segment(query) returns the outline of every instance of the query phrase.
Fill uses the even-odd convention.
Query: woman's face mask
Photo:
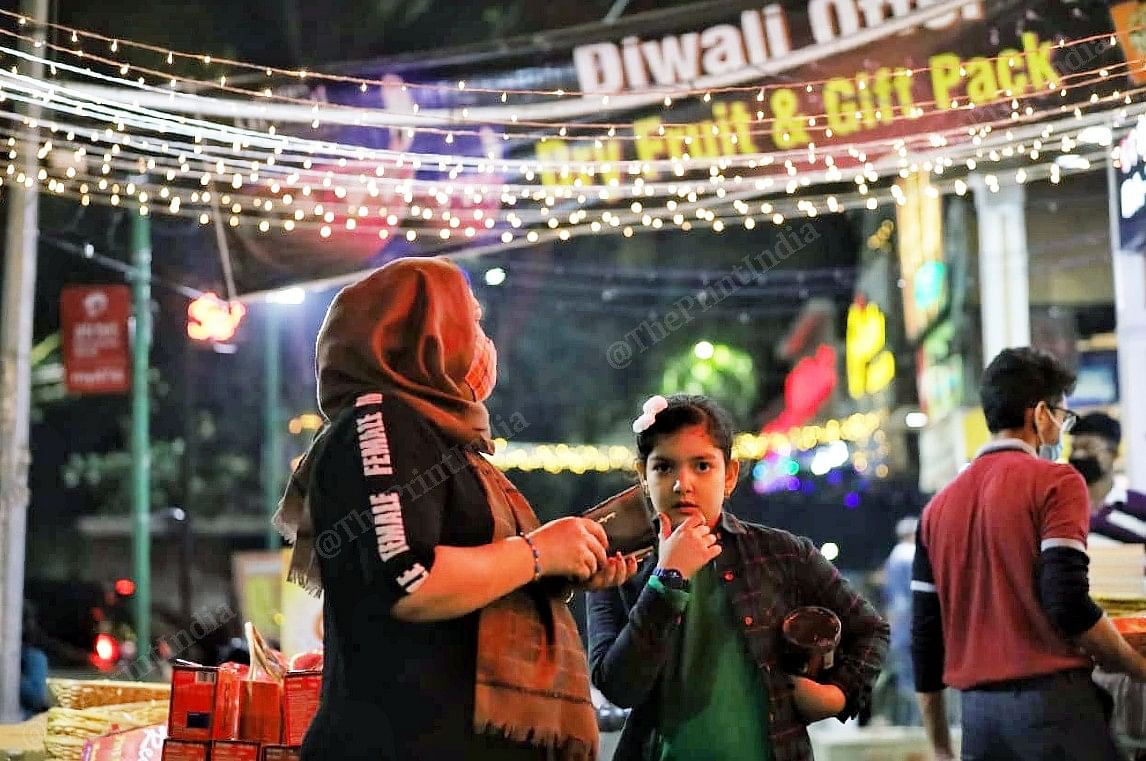
[[[478,339],[478,344],[473,361],[465,377],[465,381],[473,393],[476,401],[485,401],[491,396],[497,380],[497,355],[496,348],[491,339],[481,333]]]
[[[497,380],[497,354],[495,346],[485,333],[481,325],[483,310],[479,301],[470,293],[477,333],[477,344],[473,359],[464,379],[474,396],[475,400],[483,402],[491,396]]]

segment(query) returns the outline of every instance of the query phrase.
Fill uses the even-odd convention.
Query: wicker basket
[[[48,711],[46,734],[44,744],[49,759],[60,759],[64,761],[81,761],[85,741],[111,732],[165,723],[168,715],[168,700],[162,699],[77,709],[69,708],[53,708]]]
[[[1146,598],[1139,596],[1130,597],[1114,596],[1096,596],[1093,600],[1112,618],[1146,615]]]
[[[55,700],[55,704],[62,708],[77,709],[154,700],[169,700],[171,689],[170,684],[103,680],[89,680],[57,679],[49,678],[48,687]]]

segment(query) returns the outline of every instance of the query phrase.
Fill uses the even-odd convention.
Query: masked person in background
[[[496,353],[480,326],[481,310],[460,269],[442,258],[398,259],[336,295],[317,339],[318,403],[327,423],[291,478],[276,523],[295,544],[289,579],[324,595],[324,669],[320,706],[301,747],[304,761],[411,761],[415,759],[477,759],[493,761],[587,761],[597,754],[598,731],[589,693],[586,654],[571,612],[542,577],[572,578],[592,589],[622,582],[636,565],[606,556],[607,536],[599,526],[582,518],[563,518],[541,526],[526,500],[482,454],[493,452],[489,416],[484,403],[496,382]]]
[[[1146,494],[1128,490],[1116,481],[1114,466],[1121,438],[1121,427],[1119,422],[1105,413],[1095,412],[1081,417],[1072,431],[1070,463],[1085,479],[1090,497],[1090,542],[1096,545],[1108,542],[1121,543],[1146,543]]]

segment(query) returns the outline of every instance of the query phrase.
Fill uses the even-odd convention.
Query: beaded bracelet
[[[532,552],[534,573],[533,581],[536,582],[542,578],[542,572],[540,558],[540,554],[533,541],[529,536],[524,533],[518,534],[527,544]]]

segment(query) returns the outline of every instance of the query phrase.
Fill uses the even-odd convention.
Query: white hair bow
[[[642,414],[632,422],[632,430],[636,433],[641,433],[650,427],[654,423],[657,414],[667,408],[668,404],[667,400],[662,395],[655,395],[648,399],[644,404],[642,408]]]

